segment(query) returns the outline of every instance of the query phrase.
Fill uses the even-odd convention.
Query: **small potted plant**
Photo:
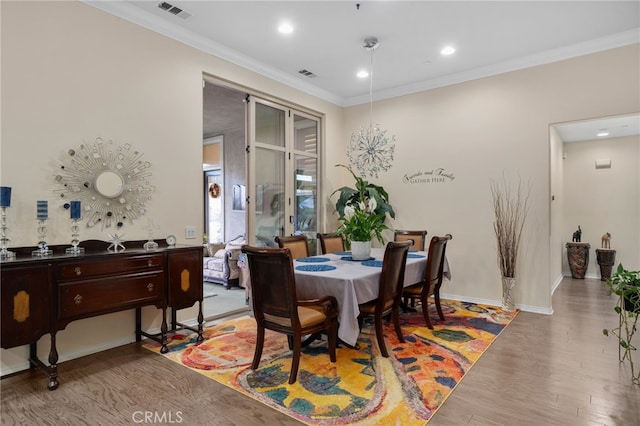
[[[628,362],[630,366],[632,383],[640,385],[640,371],[635,371],[633,359],[633,351],[637,350],[632,341],[634,335],[637,330],[638,320],[640,316],[640,271],[631,271],[624,269],[623,265],[619,264],[615,273],[606,281],[606,285],[610,288],[612,293],[618,295],[619,299],[614,309],[619,316],[619,323],[618,327],[611,329],[604,329],[603,333],[607,336],[611,334],[618,338],[619,344],[619,358],[620,362]]]

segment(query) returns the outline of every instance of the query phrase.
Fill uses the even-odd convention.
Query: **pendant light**
[[[388,136],[386,130],[382,130],[378,124],[373,125],[373,65],[374,51],[380,46],[377,37],[369,37],[364,40],[364,48],[370,52],[371,58],[369,76],[370,80],[369,89],[370,122],[368,127],[364,128],[361,127],[359,131],[352,133],[347,148],[347,156],[352,167],[358,170],[360,175],[367,177],[379,177],[379,173],[388,171],[392,164],[395,146],[395,136]]]

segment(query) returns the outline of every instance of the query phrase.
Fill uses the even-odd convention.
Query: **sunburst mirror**
[[[60,164],[55,180],[59,187],[56,191],[64,202],[65,209],[73,199],[81,201],[82,219],[89,228],[99,226],[103,229],[112,227],[121,228],[125,223],[141,217],[146,213],[146,206],[155,190],[149,179],[152,175],[150,162],[142,160],[143,154],[136,150],[128,143],[119,145],[110,140],[106,141],[99,137],[91,144],[83,143],[79,147],[69,149]]]

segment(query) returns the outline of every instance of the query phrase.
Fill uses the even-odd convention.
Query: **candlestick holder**
[[[73,255],[75,256],[84,254],[85,249],[79,246],[79,232],[78,219],[73,218],[71,227],[72,237],[71,243],[72,247],[67,248],[65,251],[66,254]]]
[[[48,248],[48,245],[46,241],[46,220],[42,219],[38,219],[38,236],[39,240],[38,245],[38,249],[32,251],[32,257],[44,257],[51,256],[54,252]]]
[[[157,242],[155,242],[153,237],[155,228],[152,222],[153,221],[149,221],[148,228],[148,241],[144,243],[143,248],[146,250],[154,250],[158,249],[159,246]]]
[[[7,248],[7,244],[10,240],[7,235],[8,235],[8,230],[6,212],[6,207],[2,205],[1,209],[0,216],[0,260],[11,260],[16,258],[15,252],[9,251]]]

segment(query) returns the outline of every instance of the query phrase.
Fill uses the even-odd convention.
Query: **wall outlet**
[[[195,239],[196,237],[196,227],[194,226],[186,226],[185,229],[185,238],[188,239]]]

